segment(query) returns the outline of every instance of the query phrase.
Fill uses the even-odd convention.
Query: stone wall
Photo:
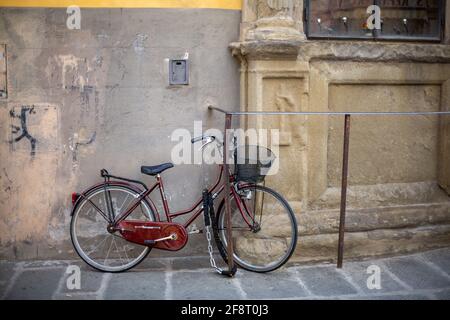
[[[117,175],[140,179],[151,185],[155,179],[140,174],[140,165],[152,165],[170,161],[171,149],[178,142],[171,142],[170,135],[176,128],[185,128],[192,132],[195,121],[203,121],[204,126],[223,127],[222,117],[208,117],[207,107],[210,103],[238,108],[239,100],[238,64],[229,53],[228,44],[238,38],[239,32],[240,11],[215,9],[81,9],[81,30],[68,30],[66,9],[34,8],[0,8],[0,44],[7,44],[7,63],[8,97],[0,100],[0,258],[12,259],[62,257],[75,257],[69,237],[69,228],[72,192],[79,192],[101,180],[100,169],[105,168]],[[193,200],[201,195],[205,173],[200,166],[181,165],[164,173],[167,195],[171,202],[171,210],[179,210],[190,206]],[[189,53],[190,81],[189,86],[168,86],[168,58],[184,58],[185,53]],[[206,253],[203,236],[192,237],[191,245],[182,254]],[[21,137],[25,125],[28,135]]]
[[[427,111],[450,110],[450,48],[449,41],[450,11],[448,6],[445,38],[443,44],[393,42],[306,40],[303,24],[303,1],[245,0],[242,11],[198,9],[82,9],[82,30],[67,30],[65,9],[0,8],[0,45],[6,44],[8,97],[0,99],[0,189],[0,258],[27,258],[74,257],[68,237],[70,194],[100,180],[99,169],[106,168],[115,174],[152,181],[138,172],[140,165],[170,161],[170,135],[174,129],[182,127],[192,131],[194,120],[202,120],[205,126],[223,128],[223,117],[210,117],[205,108],[211,104],[230,110],[257,111]],[[391,254],[450,245],[450,118],[421,116],[397,118],[376,117],[352,119],[346,248],[346,258]],[[299,245],[292,261],[330,260],[336,257],[339,208],[343,118],[337,117],[283,116],[241,118],[243,126],[280,129],[280,173],[267,178],[267,183],[282,193],[294,208],[299,224]],[[182,209],[196,197],[213,173],[198,166],[178,166],[164,174],[168,197],[173,200],[172,210]],[[182,58],[188,51],[191,73],[190,86],[168,86],[167,58]],[[185,250],[181,254],[206,253],[203,234]]]
[[[303,5],[303,1],[293,1],[293,8],[274,8],[262,11],[274,1],[245,1],[240,41],[229,46],[241,63],[241,110],[248,111],[432,111],[448,110],[450,69],[450,46],[445,44],[370,41],[304,40],[302,15],[296,13]],[[391,254],[450,245],[449,150],[449,118],[433,116],[371,117],[354,116],[352,120],[351,128],[346,257],[355,257]],[[247,116],[246,125],[280,129],[280,172],[266,181],[287,196],[295,210],[299,223],[300,238],[293,260],[330,260],[336,258],[342,160],[343,131],[344,119],[338,116]],[[447,6],[447,22],[450,17]]]

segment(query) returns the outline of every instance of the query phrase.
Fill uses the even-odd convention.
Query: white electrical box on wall
[[[188,60],[186,59],[180,59],[176,60],[172,59],[169,62],[169,84],[172,85],[188,85],[189,83],[189,67]]]

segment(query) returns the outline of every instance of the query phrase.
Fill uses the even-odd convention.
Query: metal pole
[[[230,197],[230,179],[229,175],[228,152],[228,136],[229,130],[231,127],[232,114],[225,114],[225,123],[224,142],[223,146],[224,150],[223,155],[224,159],[223,164],[224,162],[225,190],[225,208],[227,232],[227,242],[228,264],[229,272],[231,273],[233,269],[234,265],[233,256],[234,256],[233,251],[232,226],[231,220]]]
[[[345,117],[344,136],[343,155],[342,178],[341,196],[340,213],[339,231],[338,250],[338,255],[337,268],[342,268],[343,263],[344,247],[345,222],[346,210],[347,189],[348,181],[349,144],[350,136],[350,124],[351,118],[350,114],[346,114]]]
[[[337,267],[342,269],[344,250],[345,222],[348,176],[348,172],[350,128],[351,115],[360,116],[401,116],[436,115],[450,115],[450,111],[428,112],[350,112],[281,112],[277,111],[263,112],[230,112],[214,106],[209,106],[208,109],[211,110],[226,114],[226,121],[230,122],[226,125],[226,129],[231,126],[231,115],[263,115],[267,116],[286,115],[303,115],[334,116],[345,115],[344,144],[343,156],[342,179],[339,229],[338,252]],[[232,259],[232,244],[230,240],[228,243],[228,259],[230,270],[233,266]],[[227,227],[231,226],[231,222],[227,220],[231,218],[228,196],[225,202],[226,207]],[[226,192],[229,192],[230,185],[227,179],[225,186]],[[227,237],[231,240],[231,227],[228,230],[230,234],[227,233]],[[228,164],[224,167],[228,170]],[[224,152],[224,160],[225,156],[226,152]]]

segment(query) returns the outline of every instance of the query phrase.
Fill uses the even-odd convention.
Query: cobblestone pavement
[[[7,299],[387,299],[391,300],[410,299],[450,299],[450,247],[406,256],[351,262],[344,262],[344,268],[340,270],[331,264],[289,266],[268,274],[259,274],[238,270],[236,277],[232,279],[221,276],[208,267],[209,259],[205,257],[147,259],[133,270],[118,274],[103,273],[93,270],[80,261],[66,261],[0,262],[0,299]],[[67,267],[71,265],[78,265],[81,271],[81,289],[69,290],[67,286]],[[367,268],[372,265],[379,267],[381,288],[369,289],[367,283],[369,275]]]

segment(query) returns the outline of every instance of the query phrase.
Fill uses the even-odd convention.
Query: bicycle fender
[[[127,187],[139,194],[141,194],[144,190],[134,185],[125,182],[119,181],[110,181],[106,182],[102,182],[89,187],[79,194],[78,198],[77,199],[73,205],[73,207],[70,215],[73,216],[74,213],[76,209],[79,204],[90,192],[99,187],[101,187],[105,185],[110,186],[120,186]],[[159,221],[159,213],[156,208],[155,204],[153,202],[150,198],[148,198],[151,208],[155,213],[157,216]]]

